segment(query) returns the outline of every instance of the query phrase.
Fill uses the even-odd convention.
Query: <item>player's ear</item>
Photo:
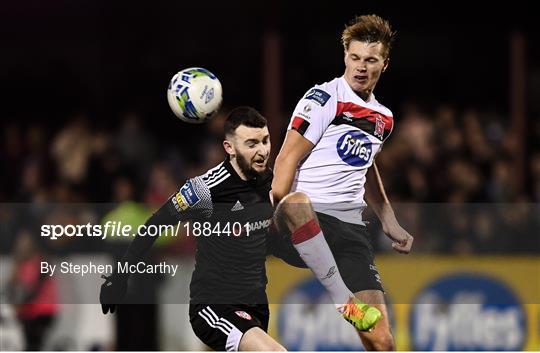
[[[382,72],[385,72],[389,64],[390,59],[388,58],[387,57],[384,61],[384,63],[383,67]]]
[[[226,139],[223,142],[223,146],[227,154],[231,156],[232,157],[234,157],[235,153],[235,150],[231,141]]]

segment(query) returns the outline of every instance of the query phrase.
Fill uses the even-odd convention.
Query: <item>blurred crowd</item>
[[[389,197],[394,202],[402,223],[415,237],[417,251],[460,254],[483,253],[499,254],[514,253],[539,253],[540,247],[540,121],[528,121],[528,128],[524,136],[516,134],[509,117],[489,110],[458,109],[449,105],[441,105],[430,111],[413,104],[407,104],[401,109],[393,134],[376,161],[380,167]],[[388,249],[388,242],[379,242],[381,248]],[[518,157],[523,157],[524,163],[520,168]]]
[[[540,149],[534,142],[540,141],[540,124],[532,122],[528,138],[513,134],[508,117],[494,112],[469,109],[460,110],[449,105],[441,105],[431,110],[409,102],[396,112],[395,129],[377,159],[388,194],[404,224],[417,238],[416,251],[451,253],[470,253],[535,252],[539,251]],[[95,126],[90,116],[82,114],[70,117],[63,126],[52,128],[41,122],[12,122],[4,126],[0,159],[2,174],[0,197],[1,202],[30,203],[108,203],[137,205],[151,212],[161,205],[187,178],[197,175],[221,161],[225,155],[221,146],[224,111],[209,123],[199,127],[197,136],[192,136],[189,144],[182,145],[183,137],[172,143],[166,141],[157,133],[148,129],[149,122],[137,113],[129,112],[120,117],[116,126],[105,128]],[[522,172],[516,170],[516,155],[519,144],[523,144],[526,157]],[[9,251],[14,243],[4,238],[16,235],[5,233],[1,251]],[[389,250],[387,241],[375,241],[380,251]],[[281,136],[273,137],[274,156],[279,148]],[[371,222],[374,232],[378,235],[377,222]],[[284,114],[281,125],[286,126],[288,117]]]
[[[540,140],[540,122],[529,121],[530,130],[525,132],[531,136],[519,136],[513,132],[512,122],[508,116],[488,111],[484,112],[472,109],[459,110],[447,105],[441,105],[432,112],[427,112],[412,104],[404,107],[397,120],[397,126],[378,162],[385,172],[385,179],[389,185],[389,191],[395,199],[417,202],[444,202],[459,203],[480,202],[493,203],[536,202],[540,201],[540,146],[533,143]],[[522,171],[516,170],[518,154],[525,154],[525,164]]]

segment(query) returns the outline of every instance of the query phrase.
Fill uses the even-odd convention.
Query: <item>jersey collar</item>
[[[239,175],[232,165],[230,161],[230,158],[227,156],[224,162],[224,165],[226,169],[231,175],[234,178],[238,181],[244,183],[249,183],[250,181],[243,180]]]

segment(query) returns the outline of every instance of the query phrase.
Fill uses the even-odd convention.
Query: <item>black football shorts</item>
[[[319,223],[324,235],[337,263],[340,273],[347,287],[354,293],[364,290],[383,290],[380,276],[374,262],[374,251],[370,240],[370,236],[366,226],[344,222],[332,216],[317,212]]]
[[[243,334],[253,327],[259,327],[266,332],[268,330],[269,314],[269,309],[267,304],[248,305],[210,304],[190,304],[189,312],[191,325],[194,332],[200,340],[215,351],[237,351]]]

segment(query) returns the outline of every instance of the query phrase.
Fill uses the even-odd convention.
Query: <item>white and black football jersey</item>
[[[361,99],[350,87],[343,76],[326,83],[312,87],[298,103],[292,115],[288,129],[294,129],[315,145],[307,157],[299,163],[291,191],[300,191],[306,193],[310,198],[316,211],[332,215],[346,222],[362,224],[361,214],[366,205],[364,201],[364,188],[367,170],[373,163],[375,157],[390,134],[394,124],[392,112],[378,102],[372,94],[368,103]]]

